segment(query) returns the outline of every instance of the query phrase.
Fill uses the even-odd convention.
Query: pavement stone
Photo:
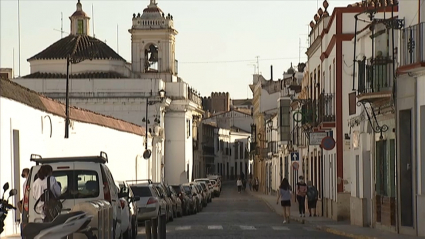
[[[335,221],[331,219],[319,216],[317,217],[299,217],[298,207],[298,203],[292,203],[291,211],[291,215],[290,217],[291,221],[296,221],[303,224],[310,225],[320,230],[333,234],[350,238],[361,239],[382,239],[380,238],[389,239],[412,239],[425,238],[421,237],[402,235],[368,227],[363,227],[351,225],[349,221]],[[283,212],[282,208],[280,204],[276,204],[277,195],[267,195],[261,192],[253,191],[246,191],[256,197],[262,199],[271,210],[275,212],[279,215],[283,216]]]

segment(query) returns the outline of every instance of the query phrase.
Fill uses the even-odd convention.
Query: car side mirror
[[[127,192],[120,192],[119,194],[118,192],[118,197],[121,198],[129,197],[129,193]]]
[[[197,194],[195,193],[191,196],[197,196]]]

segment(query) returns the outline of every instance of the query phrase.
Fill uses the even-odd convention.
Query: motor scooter
[[[56,217],[52,222],[40,223],[28,223],[23,229],[22,233],[22,237],[26,239],[56,239],[66,237],[71,235],[75,233],[80,233],[85,234],[88,239],[97,239],[93,232],[94,229],[87,225],[92,221],[93,216],[86,213],[82,211],[76,211],[65,214],[61,214]]]
[[[15,189],[10,190],[9,193],[7,200],[4,200],[4,197],[6,192],[9,188],[9,184],[8,182],[4,184],[3,189],[3,194],[0,203],[0,235],[4,230],[4,225],[5,227],[4,221],[6,218],[9,210],[12,209],[16,210],[16,207],[8,203],[8,202],[10,198],[11,197],[17,194],[17,190]]]

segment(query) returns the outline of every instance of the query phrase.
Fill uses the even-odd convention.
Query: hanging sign
[[[322,139],[321,144],[320,146],[324,149],[326,150],[330,150],[334,149],[334,148],[336,144],[335,139],[334,141],[333,137],[327,136]]]

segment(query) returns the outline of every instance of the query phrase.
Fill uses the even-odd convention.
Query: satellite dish
[[[145,159],[149,159],[151,155],[151,150],[147,149],[146,149],[143,154],[143,158]]]

